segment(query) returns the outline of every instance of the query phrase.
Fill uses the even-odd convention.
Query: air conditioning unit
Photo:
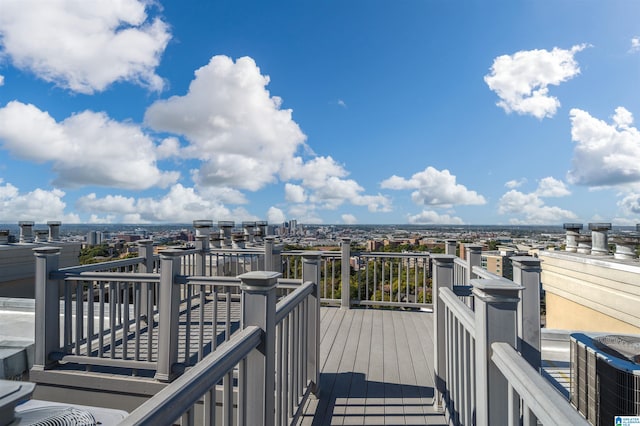
[[[35,400],[30,399],[36,384],[25,382],[0,380],[0,426],[98,426],[115,426],[129,414],[125,411],[98,407],[83,406]]]
[[[571,402],[585,417],[590,423],[596,426],[610,425],[614,416],[640,416],[640,336],[628,335],[589,335],[581,333],[574,333],[570,335],[571,361],[571,374],[570,397]]]
[[[15,412],[15,422],[11,426],[17,425],[58,426],[114,426],[121,422],[128,414],[127,412],[120,410],[98,407],[66,404],[39,400],[30,400],[16,407]]]

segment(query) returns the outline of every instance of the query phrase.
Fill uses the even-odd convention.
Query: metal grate
[[[98,424],[92,414],[86,411],[71,407],[42,407],[23,411],[19,413],[19,424],[24,424],[34,426],[95,426]]]
[[[622,336],[600,336],[597,343],[590,337],[580,333],[573,333],[571,337],[571,370],[570,401],[585,417],[594,426],[609,425],[614,416],[627,415],[635,416],[640,415],[640,365],[633,363],[627,358],[614,357],[611,350],[602,346],[603,342],[616,342],[634,340],[634,337]]]

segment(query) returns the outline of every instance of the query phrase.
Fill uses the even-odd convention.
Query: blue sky
[[[194,219],[283,221],[292,218],[304,223],[529,224],[605,221],[624,226],[640,222],[640,133],[634,117],[640,116],[640,2],[630,1],[358,1],[140,1],[0,0],[0,223],[20,220],[110,223],[190,222]]]

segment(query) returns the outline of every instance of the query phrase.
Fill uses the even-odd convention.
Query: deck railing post
[[[58,282],[49,278],[51,272],[58,269],[61,247],[40,247],[33,249],[36,258],[35,295],[35,353],[33,369],[38,370],[45,370],[57,363],[48,359],[49,354],[60,349],[60,314],[59,309],[60,303]]]
[[[269,271],[281,272],[279,270],[279,266],[276,262],[274,257],[274,253],[275,237],[273,236],[267,236],[264,238],[265,264],[264,270]]]
[[[196,275],[203,276],[207,276],[206,271],[207,257],[209,253],[209,235],[199,235],[195,237],[195,247],[198,251],[195,258],[196,264]]]
[[[453,269],[455,256],[451,255],[433,254],[431,256],[433,267],[432,292],[432,297],[434,325],[434,333],[433,337],[434,345],[434,380],[436,389],[434,406],[439,410],[443,408],[443,397],[446,390],[446,365],[445,328],[445,309],[444,302],[438,297],[440,288],[446,288],[453,289]]]
[[[481,426],[506,425],[508,421],[508,382],[491,360],[491,344],[495,342],[505,342],[517,348],[517,308],[520,297],[521,286],[499,280],[475,279],[471,281],[475,301],[475,325],[476,413],[476,425]]]
[[[311,381],[311,390],[315,395],[319,394],[320,354],[320,290],[321,268],[321,252],[313,251],[303,253],[303,263],[302,278],[304,283],[310,281],[316,284],[310,299],[307,326],[307,366],[308,376],[307,380]]]
[[[241,281],[242,297],[242,328],[249,326],[257,326],[263,329],[263,343],[246,357],[246,374],[244,374],[244,394],[238,398],[245,402],[244,407],[238,407],[244,412],[243,420],[244,424],[253,425],[273,425],[275,420],[275,342],[276,326],[275,322],[276,304],[276,292],[277,278],[281,276],[279,272],[265,271],[254,271],[239,275]]]
[[[466,256],[467,261],[468,265],[466,273],[466,284],[468,285],[474,277],[472,270],[474,266],[481,266],[482,262],[481,255],[482,257],[482,245],[472,244],[465,244]]]
[[[519,350],[522,355],[529,363],[533,368],[539,371],[541,364],[541,352],[540,311],[540,275],[541,271],[540,262],[538,258],[526,256],[517,256],[511,258],[513,269],[513,282],[524,287],[522,292],[521,301],[518,306],[518,322]]]
[[[154,263],[153,240],[137,240],[138,248],[138,254],[140,258],[144,258],[144,260],[139,267],[141,273],[154,273]],[[146,317],[150,299],[154,304],[156,299],[155,288],[154,283],[144,283],[142,287],[140,304],[142,308],[142,315]]]
[[[194,275],[201,276],[206,276],[206,262],[210,247],[209,246],[209,241],[213,225],[213,221],[209,220],[194,220],[193,225],[196,231],[195,240],[195,247],[198,252],[195,255],[195,268]]]
[[[350,248],[351,238],[341,238],[341,308],[346,309],[350,309],[350,303],[351,305],[350,296]]]
[[[178,359],[178,336],[180,297],[180,288],[175,282],[175,277],[179,274],[181,265],[182,251],[177,249],[169,249],[160,252],[160,260],[161,264],[160,271],[158,319],[158,344],[157,367],[155,378],[161,381],[171,381],[176,375],[173,369]]]
[[[153,269],[154,260],[153,251],[153,240],[137,240],[138,250],[138,254],[140,258],[144,258],[144,261],[140,265],[140,272],[145,273],[150,273],[154,272]]]
[[[453,239],[447,239],[445,243],[445,254],[450,255],[456,255],[456,252],[457,240]]]

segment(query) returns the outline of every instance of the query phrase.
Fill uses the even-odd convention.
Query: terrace
[[[195,226],[200,231],[194,250],[167,249],[156,256],[150,241],[141,241],[138,258],[81,267],[58,268],[59,248],[47,247],[36,248],[36,311],[35,358],[29,379],[37,385],[32,396],[37,399],[124,409],[130,413],[120,424],[516,424],[588,424],[561,393],[563,384],[543,379],[540,324],[540,265],[535,257],[514,258],[514,282],[480,269],[480,246],[469,246],[466,261],[455,257],[455,244],[448,244],[446,256],[423,253],[351,253],[349,239],[343,239],[340,252],[282,252],[273,239],[247,235],[248,247],[231,247],[230,231],[219,239],[210,237],[206,221]],[[349,291],[341,291],[345,282],[350,282]]]

